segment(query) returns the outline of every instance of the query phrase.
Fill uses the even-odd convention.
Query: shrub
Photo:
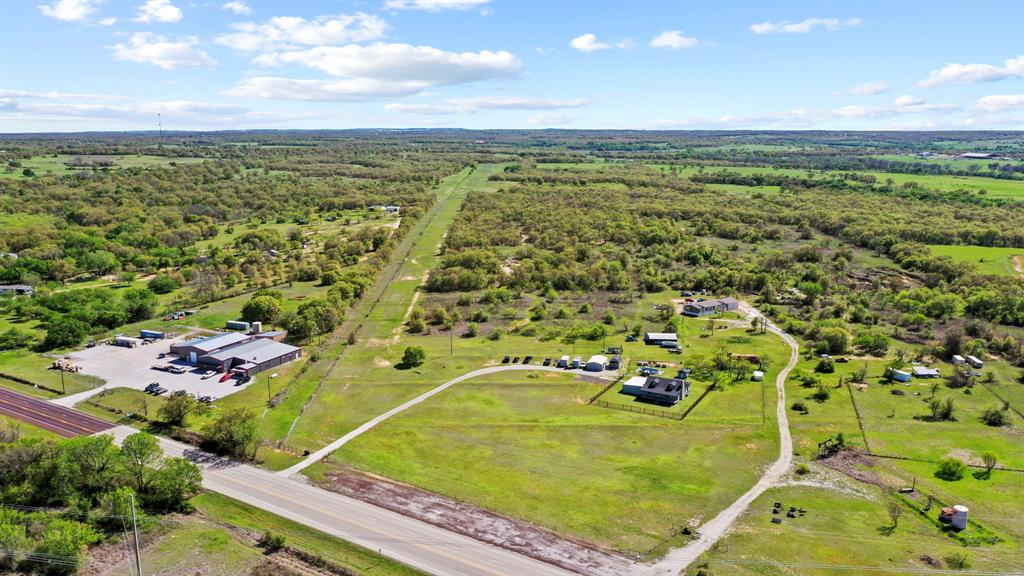
[[[797,401],[792,404],[791,407],[792,410],[799,412],[806,415],[809,411],[805,403],[801,401]]]
[[[286,540],[284,535],[276,533],[267,529],[261,537],[258,543],[259,547],[263,548],[265,553],[269,555],[282,550],[285,546]]]
[[[402,359],[402,364],[408,367],[416,367],[422,365],[426,358],[426,354],[423,348],[416,346],[406,347]]]
[[[810,471],[809,467],[805,464],[801,463],[796,467],[795,472],[798,475],[802,476],[808,474]]]
[[[181,284],[179,280],[172,276],[164,274],[158,274],[148,282],[148,287],[153,293],[162,294],[168,293],[180,288]]]
[[[816,390],[812,396],[812,398],[819,402],[824,402],[830,398],[830,390],[822,383],[818,383]]]
[[[831,357],[826,357],[819,360],[814,370],[819,373],[835,373],[835,366],[834,361]]]
[[[966,464],[957,458],[950,457],[941,461],[934,475],[938,478],[948,481],[958,481],[962,479],[968,468]]]
[[[479,325],[475,322],[470,322],[467,327],[467,329],[463,336],[470,337],[476,337],[479,332]]]
[[[962,570],[969,568],[970,566],[969,556],[965,553],[956,552],[944,557],[945,562],[951,569]]]
[[[1006,426],[1009,422],[1009,419],[1005,410],[994,407],[984,411],[981,417],[982,421],[989,426],[998,427]]]

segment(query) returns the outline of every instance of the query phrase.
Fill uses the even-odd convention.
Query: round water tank
[[[962,530],[966,528],[968,520],[968,507],[961,505],[956,505],[953,507],[954,513],[951,519],[951,526],[957,530]]]

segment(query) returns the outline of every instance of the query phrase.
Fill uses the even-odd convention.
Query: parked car
[[[216,375],[217,372],[213,370],[208,370],[204,372],[203,372],[201,376],[201,379],[205,380],[210,378]]]
[[[170,366],[168,370],[170,372],[176,374],[183,374],[187,372],[187,369],[184,368],[179,366]]]
[[[144,391],[148,393],[151,392],[157,388],[161,387],[160,386],[158,382],[153,382],[149,384],[148,384]]]
[[[638,340],[636,336],[630,335],[625,338],[625,342],[637,342]]]
[[[552,358],[548,357],[544,359],[543,364],[545,366],[550,366],[552,362]]]
[[[514,357],[512,361],[512,363],[519,363],[520,358],[518,357]]]
[[[510,362],[510,357],[508,356],[504,356],[501,362],[504,364],[506,364]]]
[[[214,400],[212,396],[205,395],[198,398],[198,402],[202,403],[203,404],[212,404]]]
[[[157,396],[161,395],[167,392],[169,390],[161,386],[159,386],[153,390],[152,393]]]
[[[528,364],[532,362],[533,358],[533,356],[531,355],[527,355],[523,360],[523,364]]]

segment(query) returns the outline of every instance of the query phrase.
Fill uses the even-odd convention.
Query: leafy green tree
[[[41,537],[40,543],[34,551],[37,555],[64,558],[65,562],[61,564],[54,564],[41,559],[32,561],[39,569],[48,574],[75,574],[83,562],[85,554],[89,546],[101,541],[101,535],[94,529],[88,525],[77,521],[62,519],[58,519],[49,521]]]
[[[127,288],[121,294],[122,304],[124,307],[128,322],[136,322],[152,318],[158,304],[158,300],[155,294],[150,290],[143,288]]]
[[[174,457],[165,459],[159,467],[153,474],[150,488],[145,494],[145,501],[148,506],[161,510],[183,512],[191,511],[189,500],[199,493],[202,487],[202,475],[200,469],[193,463],[184,458]]]
[[[153,292],[157,294],[164,294],[169,293],[181,287],[181,283],[176,277],[165,274],[158,274],[151,279],[148,283],[148,288]]]
[[[838,327],[826,327],[821,330],[818,338],[819,342],[825,344],[818,352],[834,355],[844,354],[848,351],[851,341],[851,335],[845,330]]]
[[[30,333],[20,330],[16,327],[13,327],[0,334],[0,350],[10,350],[27,347],[33,342],[34,338]]]
[[[417,367],[423,364],[426,359],[426,352],[422,347],[414,346],[405,348],[402,359],[402,364],[407,367]]]
[[[253,322],[257,321],[267,323],[275,321],[280,315],[282,308],[280,300],[274,298],[270,296],[262,295],[264,296],[257,296],[248,301],[242,308],[241,313],[243,319],[248,322]]]
[[[256,441],[258,422],[256,417],[249,409],[239,408],[234,408],[223,412],[205,428],[204,433],[205,439],[212,449],[220,453],[242,458],[247,458]]]
[[[160,420],[168,424],[176,426],[185,426],[187,421],[188,416],[192,414],[197,409],[198,405],[196,398],[189,394],[173,394],[167,400],[158,410],[158,416]]]
[[[44,349],[49,350],[76,346],[82,342],[88,332],[88,327],[82,322],[76,319],[68,317],[58,317],[49,323],[46,330],[46,335],[42,345]]]
[[[144,432],[140,432],[128,436],[123,442],[121,448],[121,455],[126,473],[131,480],[132,486],[137,493],[144,492],[148,486],[148,477],[152,468],[162,457],[163,453],[156,438]]]

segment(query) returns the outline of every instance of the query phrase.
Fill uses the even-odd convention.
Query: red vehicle
[[[231,372],[225,372],[223,376],[219,379],[219,382],[225,382],[233,377],[235,375]]]

